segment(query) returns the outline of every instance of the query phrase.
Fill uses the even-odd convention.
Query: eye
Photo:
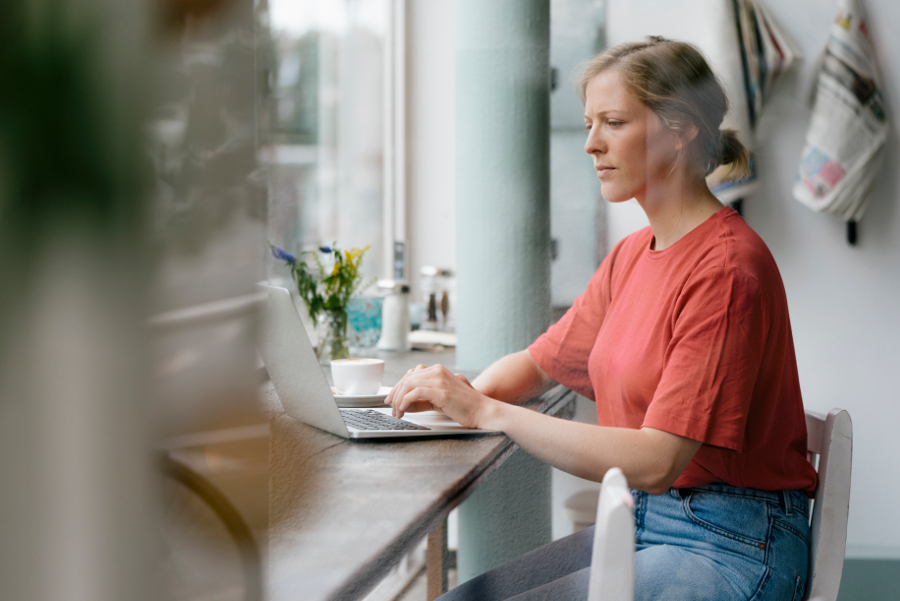
[[[625,123],[622,121],[611,119],[607,121],[608,126],[613,128],[617,128]]]
[[[585,123],[582,129],[584,130],[582,131],[588,132],[591,130],[592,126],[593,125],[589,123]]]

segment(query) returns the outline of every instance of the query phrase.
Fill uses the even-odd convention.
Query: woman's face
[[[611,202],[620,202],[635,198],[642,204],[650,187],[667,179],[677,155],[678,139],[662,127],[656,115],[630,92],[614,68],[596,75],[588,84],[585,91],[585,129],[588,133],[584,151],[592,156],[604,199]]]

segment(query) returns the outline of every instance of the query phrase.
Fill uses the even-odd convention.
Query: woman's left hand
[[[420,365],[408,372],[393,388],[384,402],[392,405],[392,415],[401,419],[405,412],[416,412],[430,410],[437,410],[447,415],[465,427],[479,429],[487,404],[493,401],[473,388],[467,379],[462,374],[454,374],[441,364],[428,367]]]

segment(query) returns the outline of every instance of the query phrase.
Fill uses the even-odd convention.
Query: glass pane
[[[382,191],[385,31],[387,12],[386,0],[271,0],[257,8],[268,15],[260,21],[267,24],[271,37],[264,59],[268,64],[268,97],[261,108],[265,143],[260,157],[269,170],[268,240],[292,252],[335,243],[342,248],[371,246],[362,264],[365,277],[379,276],[382,242]],[[284,277],[284,268],[276,261],[270,261],[268,270],[271,277]]]
[[[605,0],[551,0],[551,64],[555,73],[555,87],[551,95],[551,235],[554,240],[554,259],[551,269],[551,302],[554,307],[567,308],[583,290],[606,253],[605,226],[606,205],[600,194],[600,186],[590,158],[584,153],[583,107],[573,88],[573,81],[582,62],[605,48]]]

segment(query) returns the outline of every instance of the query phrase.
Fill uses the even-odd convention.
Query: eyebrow
[[[629,111],[622,109],[610,109],[608,110],[599,112],[595,115],[602,118],[610,113],[620,113],[628,117]],[[591,118],[591,115],[585,114],[582,116],[586,119]]]

